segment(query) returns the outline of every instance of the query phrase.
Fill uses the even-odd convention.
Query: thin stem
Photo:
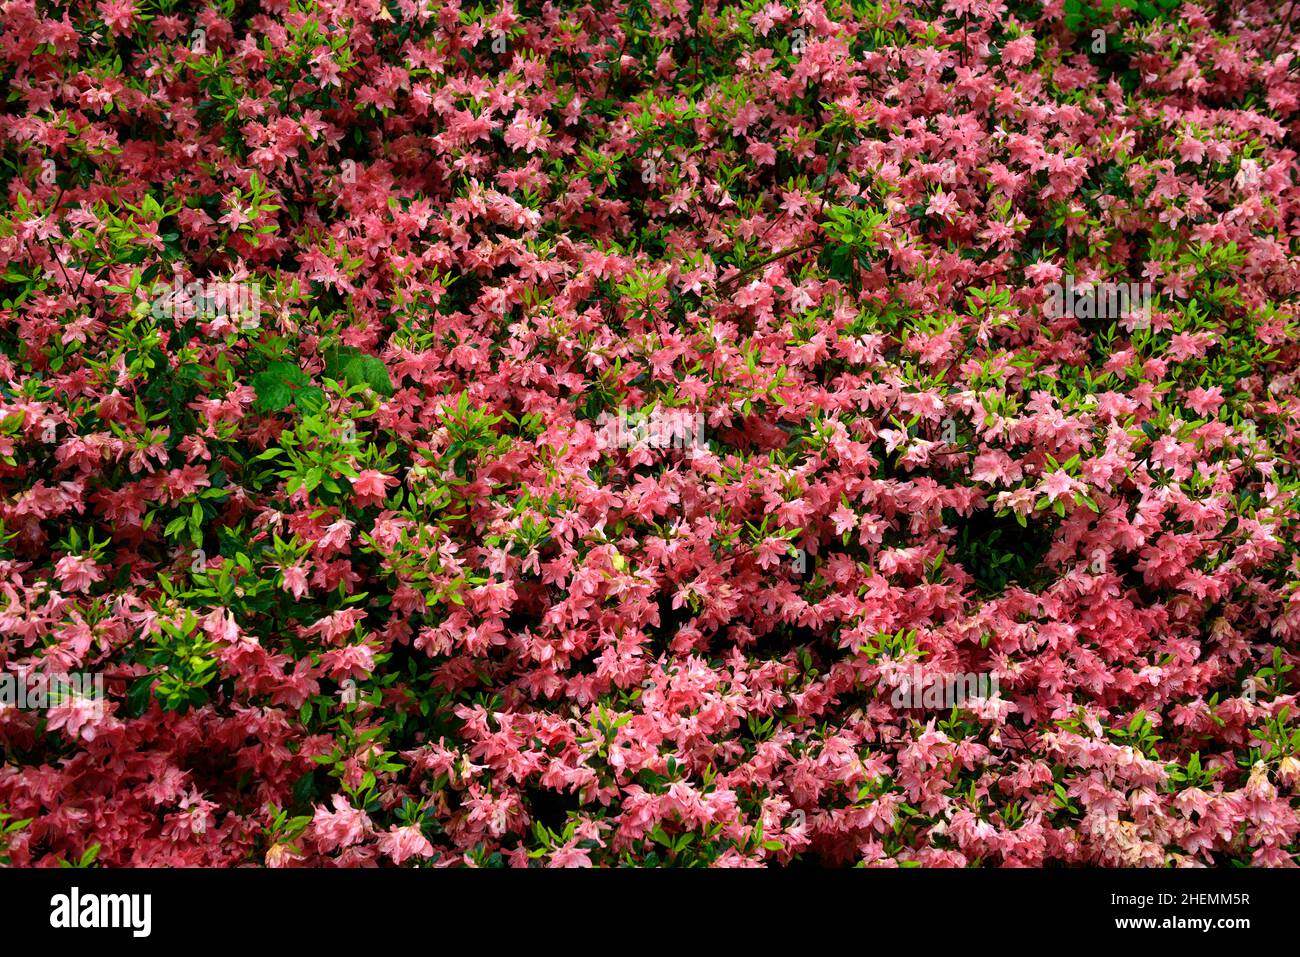
[[[805,244],[770,255],[748,266],[729,279],[722,282],[717,288],[716,292],[722,292],[757,270],[771,263],[821,245],[824,240],[818,239]]]
[[[1271,56],[1276,45],[1286,31],[1288,27],[1296,5],[1297,0],[1291,0],[1284,19],[1277,33],[1267,49],[1268,54]]]

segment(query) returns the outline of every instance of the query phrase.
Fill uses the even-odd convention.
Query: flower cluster
[[[484,6],[430,0],[0,0],[0,178],[0,671],[101,676],[103,701],[0,709],[0,863],[235,866],[923,865],[1296,865],[1300,830],[1300,501],[1300,37],[1283,4],[992,0],[624,0]],[[606,425],[641,410],[672,410],[668,441],[610,439]],[[1084,289],[1141,290],[1141,310],[1073,307]],[[257,309],[215,307],[254,290]]]

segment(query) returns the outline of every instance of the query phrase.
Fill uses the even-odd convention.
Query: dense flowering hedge
[[[102,675],[105,697],[0,709],[0,863],[142,865],[1111,865],[1296,864],[1300,813],[1298,520],[1300,39],[1286,4],[958,0],[521,2],[495,9],[429,0],[89,0],[0,2],[4,203],[0,223],[0,661],[5,672]],[[1104,318],[1046,306],[1064,281],[1152,284],[1150,315]],[[935,708],[896,692],[960,673],[994,678],[998,691]],[[201,291],[225,283],[261,298],[250,318],[211,307]],[[691,427],[652,442],[644,422],[668,414]]]

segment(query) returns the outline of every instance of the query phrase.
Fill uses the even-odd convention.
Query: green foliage
[[[843,281],[852,283],[856,282],[858,268],[871,268],[870,252],[876,247],[878,229],[888,218],[885,212],[848,206],[834,206],[826,210],[827,220],[821,225],[830,240],[825,249],[826,264],[830,275]]]
[[[101,849],[101,843],[94,843],[87,848],[78,859],[71,861],[61,858],[59,860],[60,867],[68,869],[85,869],[91,867],[98,856]]]
[[[145,711],[151,696],[159,701],[164,710],[184,712],[209,700],[208,686],[217,676],[216,642],[209,641],[199,627],[196,617],[187,611],[178,626],[161,619],[158,623],[159,631],[143,660],[154,672],[136,681],[128,692],[128,712],[137,716]]]
[[[253,386],[256,393],[255,410],[265,412],[282,411],[292,402],[300,411],[311,413],[319,410],[325,403],[324,392],[318,387],[311,385],[309,377],[293,362],[278,361],[253,377]]]
[[[326,353],[325,376],[352,386],[366,385],[379,395],[390,396],[394,394],[394,387],[383,361],[352,347],[344,346]]]
[[[284,410],[291,404],[304,414],[316,414],[326,406],[326,393],[322,388],[312,383],[310,377],[293,361],[279,360],[271,362],[265,370],[253,376],[253,385],[256,393],[255,410],[263,412],[276,412]],[[394,387],[383,361],[352,347],[340,347],[326,352],[325,377],[353,387],[367,387],[382,396],[392,396]]]
[[[1138,711],[1130,720],[1128,724],[1108,729],[1108,736],[1117,743],[1129,745],[1146,756],[1153,759],[1158,756],[1156,748],[1160,740],[1153,724],[1145,711]]]
[[[1300,726],[1296,726],[1296,722],[1289,706],[1282,706],[1276,715],[1265,719],[1262,726],[1251,730],[1252,735],[1262,746],[1258,749],[1252,748],[1250,757],[1245,761],[1241,762],[1243,766],[1253,765],[1257,760],[1276,761],[1284,757],[1300,754]]]
[[[957,530],[950,557],[971,575],[980,594],[999,594],[1010,585],[1032,586],[1052,541],[1052,525],[1047,515],[1030,522],[1018,514],[995,515],[990,509],[983,509],[964,519],[954,519]]]
[[[9,843],[12,836],[27,827],[31,822],[32,818],[14,820],[12,815],[0,810],[0,866],[8,866],[10,862],[10,856],[8,852]]]
[[[1187,760],[1184,765],[1176,762],[1167,767],[1168,777],[1167,789],[1171,791],[1180,791],[1190,788],[1197,788],[1204,789],[1212,785],[1214,778],[1219,774],[1220,768],[1202,768],[1200,752],[1194,752]]]
[[[1098,25],[1104,25],[1114,22],[1117,10],[1126,9],[1132,11],[1137,18],[1147,21],[1163,18],[1173,11],[1181,4],[1182,0],[1064,0],[1064,22],[1068,30],[1075,32]]]

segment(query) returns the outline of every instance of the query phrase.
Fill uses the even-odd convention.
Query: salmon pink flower
[[[80,556],[68,555],[58,561],[54,572],[64,589],[79,592],[87,591],[92,584],[103,580],[104,574],[93,560]]]

